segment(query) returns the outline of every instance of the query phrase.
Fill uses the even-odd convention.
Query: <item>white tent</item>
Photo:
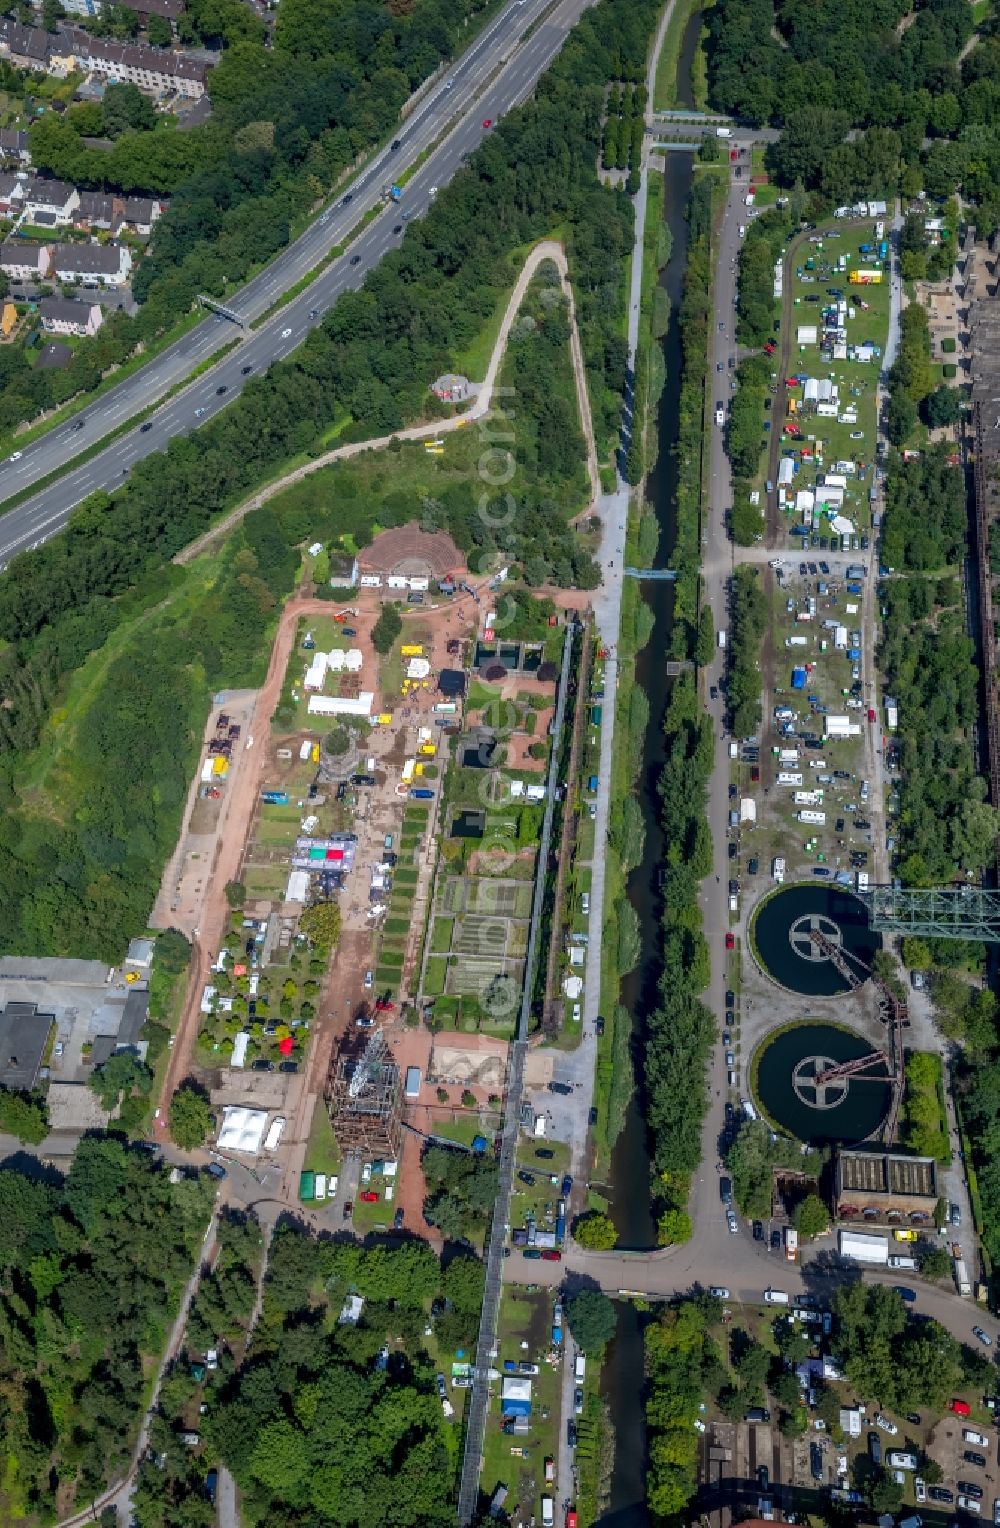
[[[408,661],[406,673],[406,678],[418,680],[426,678],[430,671],[430,663],[426,658],[418,657],[414,657]]]
[[[306,903],[309,885],[309,873],[305,870],[292,870],[289,875],[285,896],[285,901],[291,903]]]
[[[304,677],[304,685],[307,690],[320,690],[324,682],[328,664],[328,659],[326,654],[322,652],[315,652]]]
[[[328,656],[328,664],[331,672],[339,673],[343,670],[345,655],[342,649],[333,649]]]
[[[333,697],[313,694],[308,701],[309,714],[327,716],[340,715],[359,716],[370,721],[374,699],[374,692],[363,692],[357,697]]]
[[[218,1147],[223,1150],[236,1151],[254,1155],[259,1152],[264,1136],[267,1119],[267,1111],[240,1106],[229,1106],[223,1109],[223,1123],[218,1136]]]
[[[347,671],[354,673],[359,672],[362,666],[363,660],[363,655],[360,649],[349,649],[345,655],[344,660],[344,665]]]
[[[784,456],[779,463],[778,480],[779,484],[786,485],[792,482],[794,475],[794,463],[792,459]]]

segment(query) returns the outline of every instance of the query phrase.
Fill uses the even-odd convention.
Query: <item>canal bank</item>
[[[611,1159],[607,1186],[620,1245],[636,1248],[656,1246],[656,1228],[651,1209],[650,1159],[643,1062],[646,1038],[646,1017],[658,1003],[662,959],[660,879],[665,857],[658,788],[665,759],[664,718],[670,691],[663,657],[670,652],[674,610],[673,585],[655,581],[642,587],[650,634],[635,663],[635,683],[648,699],[648,718],[635,791],[644,830],[642,857],[628,877],[627,895],[638,925],[640,959],[621,984],[620,1003],[631,1017],[631,1052],[636,1084]],[[658,279],[670,311],[660,346],[664,383],[655,414],[655,462],[645,484],[646,511],[654,517],[659,539],[655,565],[668,567],[676,539],[678,468],[676,450],[682,367],[680,308],[688,250],[688,225],[685,215],[694,169],[688,154],[665,155],[663,217],[670,239],[670,256]],[[643,1315],[629,1302],[618,1302],[618,1326],[603,1369],[601,1390],[615,1424],[616,1446],[607,1520],[619,1528],[644,1528],[649,1521],[646,1503],[646,1453],[643,1388],[636,1380],[643,1371]],[[693,68],[702,22],[701,11],[695,11],[686,22],[679,52],[676,97],[680,106],[691,106]]]

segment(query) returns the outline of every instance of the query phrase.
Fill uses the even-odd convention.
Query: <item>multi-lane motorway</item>
[[[495,122],[530,93],[591,0],[512,0],[397,131],[398,148],[385,147],[341,196],[287,250],[226,302],[247,328],[219,316],[210,317],[129,378],[68,421],[25,448],[18,459],[0,463],[0,504],[56,472],[71,458],[163,398],[165,402],[144,421],[0,517],[0,571],[18,553],[59,532],[73,508],[93,492],[116,488],[136,462],[204,423],[232,402],[247,382],[296,349],[343,292],[361,286],[367,273],[403,238],[408,218],[426,211],[437,189],[448,181],[489,130],[482,123]],[[383,209],[307,287],[254,330],[248,327],[323,262],[331,249],[344,241],[370,208]],[[428,154],[406,185],[402,204],[384,205],[383,189]],[[239,343],[179,393],[178,385],[236,337]]]

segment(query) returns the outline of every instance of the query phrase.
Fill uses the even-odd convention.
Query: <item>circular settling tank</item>
[[[865,906],[849,891],[833,885],[820,886],[801,883],[777,891],[760,906],[753,924],[753,943],[764,971],[783,987],[807,996],[833,996],[850,990],[850,985],[827,952],[811,937],[814,930],[822,934],[829,943],[843,950],[849,968],[862,978],[881,946],[881,936],[869,928]]]
[[[891,1085],[882,1066],[875,1066],[856,1076],[825,1077],[833,1067],[868,1054],[872,1046],[861,1037],[830,1024],[805,1021],[781,1031],[762,1044],[757,1063],[756,1081],[758,1098],[766,1114],[788,1134],[811,1143],[858,1143],[873,1135],[887,1113],[891,1103]]]

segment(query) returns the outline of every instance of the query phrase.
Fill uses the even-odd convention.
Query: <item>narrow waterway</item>
[[[647,583],[643,592],[653,614],[652,634],[637,663],[637,681],[649,698],[650,714],[637,790],[645,825],[644,857],[629,878],[627,892],[638,918],[642,954],[637,968],[622,982],[621,1001],[633,1016],[633,1060],[637,1088],[612,1158],[609,1177],[613,1217],[623,1246],[641,1248],[655,1245],[655,1225],[650,1212],[650,1161],[644,1091],[643,1054],[646,1016],[657,1004],[661,964],[659,935],[660,871],[665,856],[657,787],[665,756],[662,723],[670,689],[664,677],[663,654],[669,651],[674,591],[669,583]],[[662,342],[666,378],[657,413],[658,459],[647,485],[647,496],[659,524],[658,565],[669,566],[676,533],[675,505],[677,477],[675,449],[681,366],[681,348],[678,318],[688,246],[688,226],[684,215],[693,173],[691,157],[685,153],[666,153],[664,215],[671,234],[671,258],[659,277],[670,303],[670,323]],[[602,1392],[609,1404],[617,1439],[609,1509],[601,1521],[616,1528],[646,1528],[646,1455],[642,1389],[637,1380],[643,1369],[643,1319],[630,1305],[619,1303],[619,1326],[602,1374]],[[702,19],[696,11],[684,31],[678,66],[677,106],[692,107],[692,67]]]

